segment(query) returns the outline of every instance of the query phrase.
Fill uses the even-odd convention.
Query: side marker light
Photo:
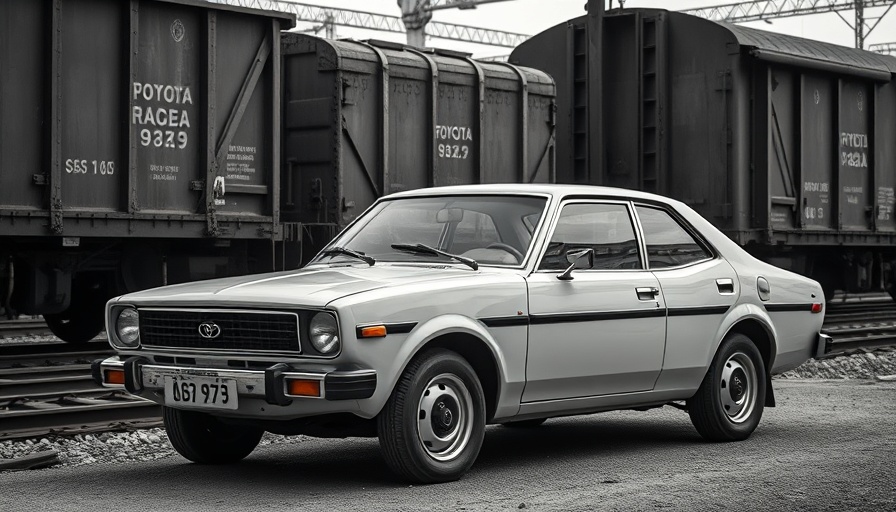
[[[385,337],[387,334],[387,328],[383,325],[377,325],[373,326],[360,327],[359,331],[360,335],[359,337],[364,338]]]
[[[811,307],[811,312],[814,313],[821,313],[823,310],[823,304],[821,303],[813,303]]]
[[[294,396],[303,396],[320,397],[320,381],[316,380],[297,380],[287,379],[287,394]]]
[[[125,385],[125,376],[123,370],[104,370],[104,382],[108,384]]]

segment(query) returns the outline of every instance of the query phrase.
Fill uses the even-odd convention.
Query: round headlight
[[[118,340],[124,345],[130,347],[136,347],[139,341],[139,316],[137,310],[132,308],[121,308],[117,314],[115,325],[115,330]]]
[[[312,345],[317,352],[324,355],[328,355],[334,353],[339,349],[340,343],[338,335],[338,326],[334,316],[327,313],[318,313],[312,319],[310,325],[310,336]]]

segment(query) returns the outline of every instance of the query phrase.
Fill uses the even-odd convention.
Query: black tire
[[[409,481],[417,483],[436,483],[456,480],[462,477],[476,460],[484,439],[485,427],[485,398],[479,379],[467,361],[457,354],[447,350],[435,349],[415,357],[402,374],[386,405],[377,417],[378,437],[387,464],[397,474]]]
[[[61,313],[44,315],[44,319],[51,332],[63,341],[74,344],[82,344],[91,341],[104,329],[104,318],[103,308],[87,308],[74,306]]]
[[[512,428],[532,428],[537,427],[543,424],[548,418],[538,418],[536,419],[531,419],[507,422],[502,424],[503,427]]]
[[[748,438],[758,425],[764,409],[767,379],[765,366],[760,353],[750,338],[742,334],[736,333],[728,336],[723,340],[697,393],[687,401],[688,411],[693,424],[702,437],[709,441],[740,441]]]
[[[163,407],[163,420],[170,442],[177,452],[187,459],[200,464],[225,464],[238,462],[250,454],[258,444],[264,432],[263,430],[227,424],[208,414]]]

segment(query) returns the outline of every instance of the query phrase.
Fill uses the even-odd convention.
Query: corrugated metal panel
[[[275,58],[280,29],[295,25],[292,15],[247,9],[234,9],[192,0],[11,0],[0,3],[0,19],[7,23],[0,33],[0,112],[4,121],[0,130],[0,235],[59,235],[89,237],[115,237],[120,236],[277,238],[279,159],[279,58]]]

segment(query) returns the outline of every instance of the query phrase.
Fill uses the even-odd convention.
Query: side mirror
[[[567,261],[571,264],[564,272],[556,277],[560,280],[570,280],[574,279],[571,275],[573,270],[590,269],[594,267],[594,252],[592,248],[582,249],[584,250],[570,251],[566,254]]]

